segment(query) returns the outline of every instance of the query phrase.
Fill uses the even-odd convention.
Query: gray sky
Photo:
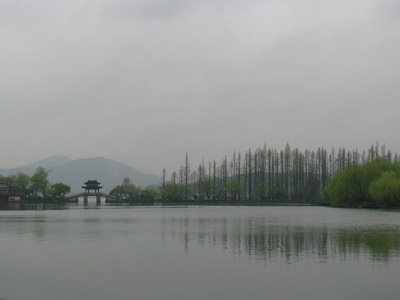
[[[57,154],[66,155],[73,159],[100,156],[122,161],[142,171],[159,175],[163,166],[170,172],[177,170],[184,162],[186,151],[194,167],[204,158],[205,162],[215,159],[219,162],[226,155],[267,145],[281,150],[287,142],[293,147],[315,149],[320,146],[365,149],[377,141],[393,151],[400,151],[399,125],[400,101],[400,2],[396,0],[301,0],[168,0],[0,0],[0,62],[1,140],[0,167],[10,168]]]

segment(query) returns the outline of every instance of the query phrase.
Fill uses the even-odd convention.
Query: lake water
[[[119,299],[216,299],[220,300],[267,299],[399,299],[400,251],[400,212],[372,210],[340,209],[321,207],[142,207],[94,205],[87,206],[68,206],[63,209],[44,210],[36,206],[29,207],[40,210],[0,210],[0,297],[8,300]]]

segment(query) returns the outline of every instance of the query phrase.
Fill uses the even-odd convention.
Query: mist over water
[[[309,207],[143,207],[111,206],[90,204],[86,207],[68,206],[61,210],[0,210],[0,265],[0,298],[15,299],[180,299],[320,299],[360,299],[397,299],[397,276],[400,265],[400,222],[397,212]]]

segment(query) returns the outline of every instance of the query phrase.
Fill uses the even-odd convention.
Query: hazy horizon
[[[93,159],[97,159],[97,158],[115,161],[126,165],[135,169],[140,172],[146,174],[159,176],[162,172],[162,168],[160,168],[160,172],[156,173],[147,172],[139,169],[133,165],[131,165],[120,160],[107,157],[99,156],[73,158],[67,155],[62,155],[56,154],[33,161],[25,164],[21,164],[11,167],[5,168],[0,165],[0,169],[6,169],[8,170],[16,168],[28,166],[32,164],[36,164],[48,159],[61,158],[65,158],[69,160],[67,163],[70,161],[78,160]],[[371,147],[374,147],[375,150],[377,145],[378,147],[379,155],[381,155],[382,147],[385,149],[386,153],[390,151],[394,157],[394,155],[399,155],[398,151],[393,151],[392,149],[388,149],[385,144],[380,144],[377,142],[364,149],[355,148],[351,149],[344,147],[333,147],[336,155],[337,155],[337,151],[341,148],[345,148],[347,152],[348,151],[357,150],[361,156],[365,150],[365,156],[368,156],[368,152]],[[183,158],[179,165],[174,169],[167,170],[167,175],[171,175],[168,173],[176,172],[179,167],[184,165],[184,160]],[[193,163],[189,156],[189,164],[195,169],[202,161],[195,161],[193,165]],[[298,149],[302,152],[307,150],[316,152],[319,149],[312,149],[306,148],[304,149]],[[254,152],[257,149],[262,148],[261,144],[259,147],[244,150],[243,155],[246,151],[250,150]],[[278,151],[284,150],[284,147],[278,149],[267,145],[267,149],[269,147]],[[323,146],[319,146],[325,149],[330,155],[332,148],[328,149]],[[232,158],[230,154],[234,155],[233,152],[226,155],[228,159]],[[223,160],[223,156],[219,159],[214,159],[219,163]],[[292,150],[299,147],[292,146],[294,145],[289,145]],[[207,166],[210,161],[203,161]],[[237,154],[242,151],[233,150]]]
[[[65,155],[72,159],[103,157],[120,161],[143,172],[158,175],[165,166],[168,171],[176,171],[183,163],[187,152],[194,167],[199,161],[221,161],[224,156],[260,147],[266,143],[269,148],[283,149],[288,142],[291,147],[313,150],[322,147],[366,150],[377,141],[393,152],[400,152],[400,140],[398,136],[398,117],[400,110],[400,2],[394,0],[304,1],[251,0],[245,2],[234,0],[208,1],[191,0],[153,1],[102,0],[61,1],[39,0],[34,2],[5,0],[0,2],[0,36],[3,42],[0,51],[0,86],[2,142],[0,168],[11,168],[27,164],[55,155]]]

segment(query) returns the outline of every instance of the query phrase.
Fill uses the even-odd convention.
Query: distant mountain
[[[10,169],[0,169],[0,175],[7,176],[21,172],[31,175],[35,172],[36,168],[40,166],[45,168],[48,169],[52,169],[56,167],[67,163],[71,161],[71,159],[66,156],[57,155],[59,156],[54,156],[40,160],[31,164],[25,165]]]
[[[71,192],[74,193],[82,191],[81,185],[89,179],[96,179],[102,184],[104,192],[109,192],[112,188],[121,183],[125,177],[129,177],[133,184],[143,187],[150,185],[157,185],[161,180],[159,176],[143,173],[127,165],[117,161],[100,157],[72,160],[65,156],[54,156],[26,165],[11,169],[0,169],[0,175],[7,176],[21,172],[25,173],[30,176],[34,173],[36,168],[40,166],[52,171],[49,174],[49,179],[51,183],[62,182],[71,186]]]

